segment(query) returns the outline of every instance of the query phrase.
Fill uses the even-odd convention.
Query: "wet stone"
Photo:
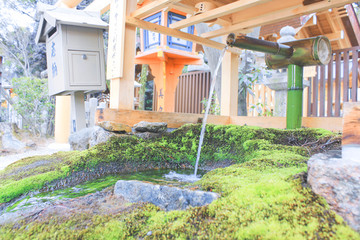
[[[353,228],[358,231],[360,231],[360,183],[360,163],[343,157],[341,158],[340,152],[332,151],[325,154],[317,154],[311,157],[308,162],[308,175],[307,180],[314,192],[324,197],[332,209],[338,214],[343,217],[346,222]]]
[[[212,201],[216,200],[219,196],[218,194],[210,192],[198,191],[193,191],[186,189],[182,189],[175,187],[164,186],[151,184],[138,181],[127,181],[121,180],[116,183],[114,190],[114,195],[123,197],[126,200],[133,203],[140,202],[148,202],[153,204],[167,211],[176,210],[184,210],[190,207],[198,207],[210,204]]]
[[[111,121],[104,121],[99,123],[98,122],[98,127],[99,126],[104,129],[111,132],[121,132],[128,133],[132,131],[131,127],[125,124],[113,122]]]
[[[163,133],[167,131],[167,123],[161,122],[150,122],[142,121],[134,125],[134,130],[137,132],[146,132],[159,133]]]

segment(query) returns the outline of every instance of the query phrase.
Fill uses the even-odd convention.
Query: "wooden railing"
[[[359,62],[360,58],[360,47],[351,48],[333,51],[333,57],[329,64],[326,66],[317,67],[317,75],[310,80],[311,84],[308,90],[309,92],[307,102],[307,116],[320,117],[338,117],[342,116],[342,107],[344,102],[355,102],[360,101],[359,91],[360,69],[359,70],[360,64]]]
[[[204,98],[208,98],[210,87],[210,75],[211,75],[209,71],[194,71],[196,72],[191,72],[183,74],[179,77],[179,82],[176,89],[175,98],[175,112],[184,113],[202,113],[204,107],[201,102]]]
[[[304,116],[319,117],[342,117],[342,107],[344,102],[355,102],[360,101],[360,47],[353,48],[345,49],[333,51],[333,55],[332,59],[328,65],[316,67],[316,76],[308,79],[310,82],[310,87],[304,89]],[[210,72],[198,71],[182,74],[179,78],[179,82],[176,90],[175,101],[175,112],[186,113],[201,113],[204,107],[201,101],[208,96],[210,85]],[[247,99],[248,109],[248,116],[271,116],[275,106],[274,91],[263,85],[259,84],[255,84],[252,89],[256,96],[248,95]]]

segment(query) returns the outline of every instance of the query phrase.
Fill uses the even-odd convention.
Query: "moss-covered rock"
[[[195,164],[200,131],[200,124],[196,125],[186,125],[158,139],[150,139],[146,140],[126,135],[117,138],[113,138],[108,142],[81,152],[76,151],[64,153],[58,153],[51,156],[34,157],[25,159],[9,166],[4,170],[0,172],[0,204],[11,200],[32,190],[38,190],[60,179],[68,178],[80,172],[82,174],[94,172],[102,172],[106,164],[112,168],[116,166],[121,166],[120,172],[143,170],[150,168],[183,167],[188,167]],[[271,154],[281,154],[285,160],[292,154],[296,153],[304,157],[309,157],[310,151],[299,145],[311,142],[319,143],[331,138],[337,139],[332,146],[340,141],[338,135],[325,130],[313,129],[290,130],[264,129],[260,127],[207,125],[200,164],[217,161],[230,161],[236,163],[248,161],[254,158],[273,158],[266,152],[271,149]],[[103,171],[103,175],[117,172]],[[73,184],[78,184],[81,179]],[[90,180],[88,177],[83,180]],[[302,162],[307,159],[302,158]],[[100,176],[94,176],[93,179]]]
[[[218,192],[222,197],[207,206],[180,211],[165,212],[150,204],[131,205],[127,210],[118,214],[104,215],[94,215],[75,213],[69,218],[57,216],[24,224],[4,226],[0,229],[0,238],[13,239],[47,239],[51,238],[66,239],[243,239],[360,239],[359,235],[347,226],[341,218],[331,211],[325,201],[316,195],[308,188],[303,188],[301,180],[292,177],[307,170],[306,162],[312,151],[338,146],[340,140],[339,136],[323,130],[305,129],[288,131],[284,130],[234,126],[220,126],[208,125],[201,160],[202,165],[212,161],[232,161],[236,164],[229,167],[216,169],[206,174],[196,185],[204,190]],[[99,145],[86,151],[54,155],[48,159],[57,159],[56,167],[50,163],[40,168],[35,168],[23,175],[19,169],[45,159],[28,159],[10,166],[0,174],[5,183],[1,183],[0,200],[4,202],[29,191],[41,188],[61,178],[67,179],[77,174],[90,174],[95,169],[99,169],[107,164],[128,165],[135,169],[142,166],[153,167],[160,167],[164,165],[181,166],[188,166],[195,163],[200,125],[187,125],[159,139],[145,140],[132,137],[113,138],[106,144]],[[15,181],[20,182],[21,188],[11,194],[5,192],[12,187],[16,188]],[[314,144],[311,149],[307,147],[309,142]]]

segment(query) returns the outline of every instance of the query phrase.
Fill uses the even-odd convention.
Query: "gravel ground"
[[[8,155],[0,157],[0,170],[1,170],[5,169],[8,165],[12,164],[12,163],[27,157],[43,155],[47,155],[55,153],[61,151],[67,151],[71,150],[69,144],[62,144],[52,143],[44,147],[38,147],[38,149],[34,150],[30,150],[23,153],[13,154]]]

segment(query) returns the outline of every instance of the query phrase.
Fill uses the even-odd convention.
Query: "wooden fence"
[[[360,47],[351,48],[334,51],[332,59],[328,65],[316,67],[316,76],[308,79],[310,82],[310,87],[304,89],[304,116],[319,117],[341,117],[343,102],[355,102],[360,101]],[[182,74],[179,78],[179,82],[176,90],[175,101],[175,112],[186,113],[201,113],[204,107],[201,101],[208,97],[210,86],[210,72],[198,71]],[[252,88],[255,96],[249,94],[247,98],[248,108],[248,116],[271,116],[275,106],[274,91],[263,85],[259,84],[255,84]]]
[[[193,113],[200,114],[204,110],[204,106],[201,102],[204,98],[208,98],[210,88],[211,78],[211,73],[208,71],[198,71],[182,74],[179,78],[179,82],[176,89],[175,100],[175,112],[186,113]],[[274,108],[274,103],[273,99],[274,95],[274,91],[263,85],[259,84],[255,84],[252,88],[252,90],[255,94],[255,96],[248,94],[247,100],[248,106],[248,116],[270,116]]]
[[[179,82],[176,89],[175,98],[175,112],[186,113],[202,113],[204,106],[201,102],[204,98],[208,99],[209,93],[211,80],[210,76],[210,72],[206,71],[194,71],[196,72],[191,72],[183,74],[179,77]]]
[[[317,75],[311,79],[309,79],[311,84],[307,91],[308,91],[307,108],[307,116],[320,117],[338,117],[342,116],[342,108],[344,102],[355,102],[360,101],[359,91],[360,67],[359,58],[360,60],[360,47],[351,48],[333,51],[333,57],[329,64],[325,66],[317,67]]]

